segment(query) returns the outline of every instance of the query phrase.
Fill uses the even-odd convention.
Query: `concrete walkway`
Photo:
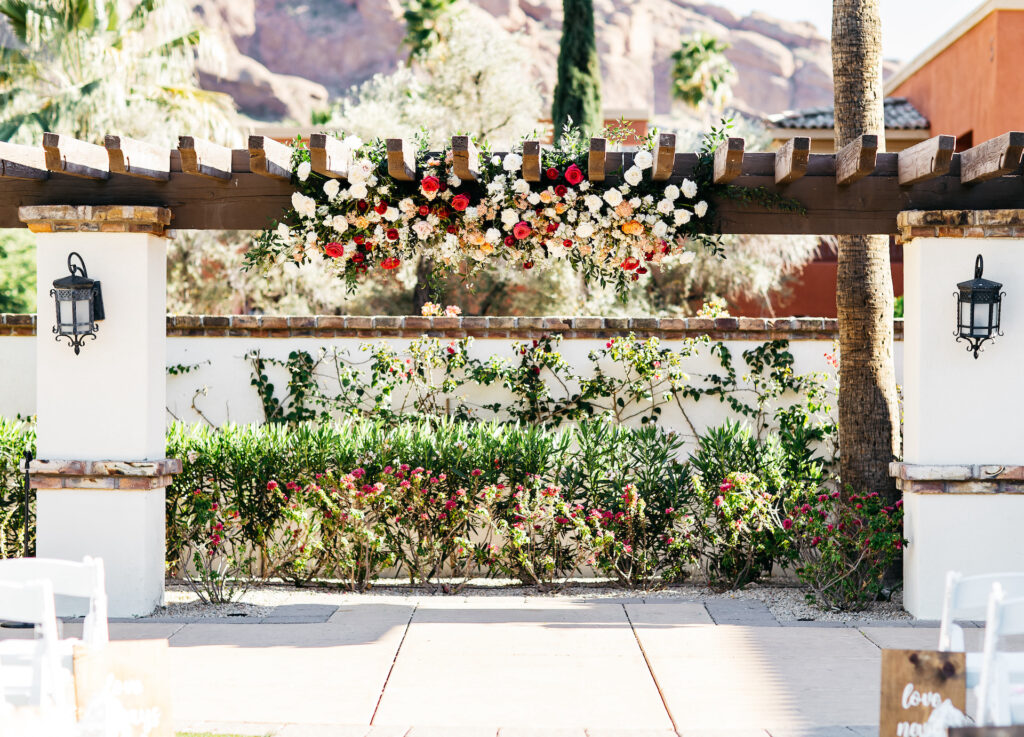
[[[938,637],[934,623],[880,623],[858,627],[808,622],[783,627],[762,604],[751,600],[587,599],[462,596],[458,597],[370,597],[340,606],[308,605],[281,606],[255,625],[242,618],[111,622],[112,639],[169,638],[177,729],[286,737],[673,737],[874,737],[877,733],[881,648],[934,648]],[[981,630],[968,630],[969,647],[979,647]],[[0,637],[23,636],[18,630],[0,630]],[[78,624],[66,624],[65,635],[77,635]]]

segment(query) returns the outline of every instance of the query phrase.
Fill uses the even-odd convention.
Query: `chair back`
[[[0,641],[0,702],[23,705],[50,706],[63,706],[66,700],[61,689],[57,626],[52,585],[47,579],[14,583],[0,582],[0,619],[35,624],[38,639]]]
[[[1007,636],[1024,634],[1024,597],[1008,599],[1001,585],[997,583],[993,587],[989,601],[982,656],[982,665],[978,689],[978,725],[983,726],[1006,726],[1013,723],[1013,706],[1010,691],[1011,681],[1019,678],[1019,674],[1011,674],[1008,667],[1009,661],[999,649],[1001,639]]]
[[[44,579],[51,583],[54,594],[89,599],[89,609],[84,621],[82,641],[90,645],[101,646],[108,643],[107,601],[103,563],[102,559],[86,557],[81,562],[40,558],[16,558],[0,560],[0,582],[22,582]]]
[[[963,629],[952,620],[957,619],[983,619],[986,615],[990,597],[994,584],[1000,584],[1005,599],[1024,597],[1024,573],[1012,572],[966,576],[951,570],[947,575],[945,593],[940,625],[938,650],[944,651],[962,652],[966,650]]]

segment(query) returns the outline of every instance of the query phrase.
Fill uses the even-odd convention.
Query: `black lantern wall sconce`
[[[56,325],[53,329],[57,341],[66,338],[77,356],[86,337],[96,338],[97,322],[105,318],[100,282],[89,278],[83,258],[76,252],[71,252],[68,257],[69,276],[54,280],[50,295],[55,298]]]
[[[957,302],[957,342],[964,341],[968,343],[967,349],[977,359],[983,343],[1003,334],[1000,329],[1001,307],[1001,300],[1005,293],[1001,291],[1003,284],[982,278],[983,270],[983,258],[979,253],[975,263],[975,278],[958,284],[958,291],[955,295]]]

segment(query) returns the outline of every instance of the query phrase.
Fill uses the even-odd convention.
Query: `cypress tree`
[[[585,134],[598,132],[604,126],[601,108],[600,69],[596,46],[592,0],[563,0],[564,19],[557,71],[557,82],[554,94],[552,113],[556,140],[560,136],[569,117]]]

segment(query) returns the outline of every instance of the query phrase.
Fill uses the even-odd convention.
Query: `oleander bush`
[[[25,519],[24,504],[24,476],[18,469],[26,450],[35,451],[35,429],[32,423],[20,420],[11,420],[0,417],[0,558],[21,556],[24,548]],[[34,499],[29,507],[29,550],[34,550],[35,527],[32,521],[34,514]]]

